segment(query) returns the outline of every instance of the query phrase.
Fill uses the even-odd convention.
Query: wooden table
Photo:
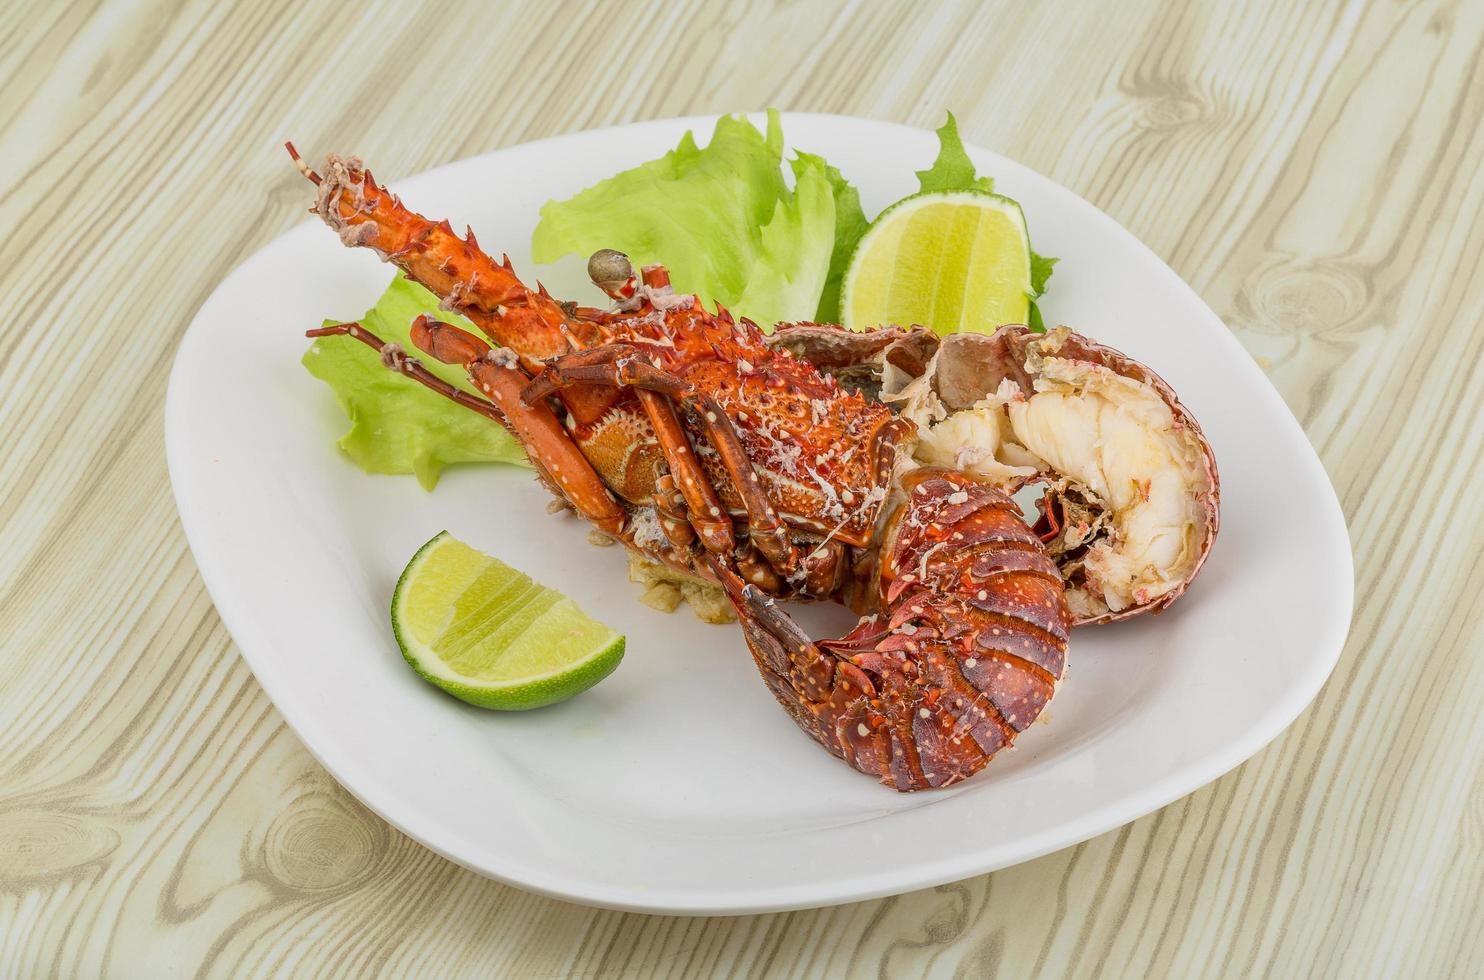
[[[124,3],[0,4],[0,741],[0,976],[339,975],[1094,975],[1460,976],[1484,971],[1484,560],[1484,3],[1007,3],[990,7],[872,3],[556,4]],[[219,624],[178,525],[164,466],[161,405],[176,344],[197,308],[232,266],[304,217],[305,193],[279,143],[364,151],[387,179],[530,138],[631,120],[774,105],[935,125],[952,107],[967,138],[1015,157],[1084,195],[1140,236],[1210,303],[1269,374],[1326,462],[1350,523],[1357,567],[1357,613],[1346,652],[1327,688],[1286,734],[1240,769],[1166,809],[1073,849],[959,884],[829,910],[695,920],[609,913],[540,898],[476,877],[403,837],[341,790],[282,723]]]

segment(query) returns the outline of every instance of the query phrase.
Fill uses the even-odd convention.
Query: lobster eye
[[[617,289],[625,284],[634,274],[632,265],[627,255],[614,249],[600,249],[592,254],[588,262],[587,271],[591,280],[606,292]]]

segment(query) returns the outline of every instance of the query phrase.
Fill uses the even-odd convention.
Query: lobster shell
[[[949,412],[967,409],[997,392],[1003,380],[1011,380],[1024,392],[1032,392],[1044,358],[1051,356],[1094,364],[1153,391],[1170,410],[1176,426],[1200,448],[1208,488],[1199,494],[1200,526],[1198,552],[1176,587],[1152,599],[1120,610],[1076,617],[1073,625],[1092,625],[1124,620],[1148,612],[1162,612],[1184,593],[1208,559],[1220,527],[1220,483],[1215,455],[1197,420],[1181,401],[1171,386],[1151,368],[1121,352],[1065,328],[1039,334],[1022,325],[1005,325],[992,334],[958,333],[941,338],[922,328],[886,328],[840,338],[838,329],[810,324],[782,328],[770,342],[787,347],[866,392],[888,401],[900,401],[911,386],[926,384]],[[1049,470],[1023,483],[1004,487],[1011,493],[1026,484],[1056,480],[1056,472]]]

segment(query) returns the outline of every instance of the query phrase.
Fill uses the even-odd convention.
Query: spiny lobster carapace
[[[474,241],[407,209],[355,160],[330,155],[318,174],[293,156],[305,176],[319,186],[314,210],[348,245],[370,247],[475,324],[495,345],[425,315],[413,323],[412,342],[427,356],[464,367],[485,401],[449,386],[400,350],[351,323],[309,332],[346,334],[380,351],[387,366],[507,426],[521,441],[541,478],[555,494],[608,535],[649,558],[721,585],[736,608],[755,661],[770,690],[805,732],[857,769],[903,791],[950,785],[975,773],[1037,718],[1063,673],[1069,617],[1058,570],[1005,492],[960,471],[913,467],[904,460],[916,426],[766,339],[757,325],[675,292],[659,265],[635,274],[626,257],[608,250],[593,255],[588,274],[614,302],[607,310],[562,303],[518,281],[508,261],[495,262]],[[842,639],[814,642],[774,601],[781,597],[834,598],[865,614]],[[892,345],[894,358],[921,360],[920,332],[880,331],[878,348]]]

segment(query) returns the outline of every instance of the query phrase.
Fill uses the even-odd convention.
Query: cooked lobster
[[[342,333],[379,350],[387,366],[511,429],[549,489],[603,532],[645,556],[720,585],[736,608],[755,661],[768,687],[804,731],[851,766],[903,791],[946,786],[973,775],[1038,717],[1063,675],[1070,617],[1058,568],[1008,495],[988,480],[955,469],[913,466],[905,451],[915,440],[917,425],[766,336],[755,324],[675,291],[659,265],[636,272],[618,252],[598,252],[589,263],[590,277],[614,302],[607,310],[560,303],[481,251],[471,230],[464,237],[407,209],[356,160],[330,155],[320,173],[309,169],[289,147],[303,174],[318,186],[314,211],[349,245],[371,248],[473,323],[492,343],[429,316],[418,317],[410,336],[423,355],[464,367],[483,400],[444,383],[410,355],[352,323],[310,331],[311,336]],[[865,352],[920,375],[937,342],[924,330],[851,335],[840,349],[856,360]],[[841,639],[813,641],[775,601],[790,597],[838,600],[865,614]]]

